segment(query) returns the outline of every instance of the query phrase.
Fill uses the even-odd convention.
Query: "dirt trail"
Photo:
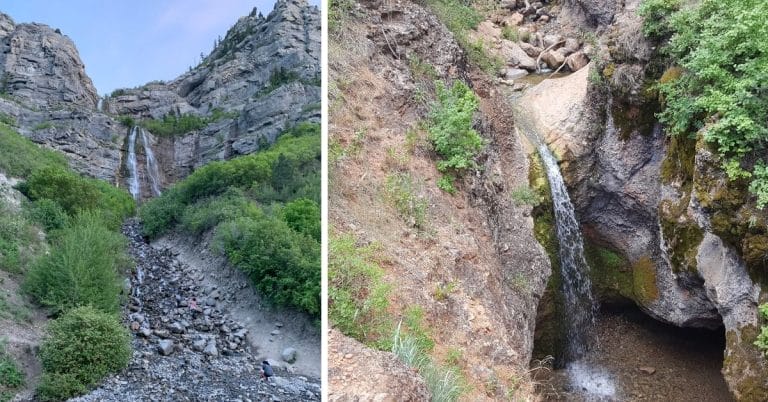
[[[259,375],[260,364],[263,358],[253,344],[248,328],[223,308],[222,297],[224,289],[207,289],[201,278],[208,273],[199,266],[182,263],[169,249],[152,247],[142,239],[139,223],[131,219],[124,227],[123,233],[130,239],[130,253],[138,264],[131,280],[131,296],[125,315],[126,324],[133,330],[133,356],[127,368],[120,373],[110,377],[96,390],[85,396],[73,399],[78,402],[93,401],[245,401],[262,400],[305,401],[320,400],[320,380],[290,373],[275,360],[276,376],[269,382],[264,382]],[[195,313],[189,307],[189,303],[194,296],[203,312]]]

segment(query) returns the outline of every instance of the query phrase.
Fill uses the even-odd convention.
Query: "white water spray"
[[[159,168],[145,130],[140,128],[147,161],[147,171],[150,181],[150,185],[154,196],[158,196],[161,195],[159,174]]]
[[[133,127],[129,133],[128,144],[128,151],[127,166],[129,174],[128,181],[130,193],[134,199],[139,199],[140,195],[140,190],[135,145],[136,141],[137,127]]]

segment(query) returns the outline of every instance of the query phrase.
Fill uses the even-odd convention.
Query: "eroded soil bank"
[[[582,386],[573,386],[567,369],[551,371],[537,370],[537,380],[541,382],[541,393],[549,400],[586,401],[669,401],[726,402],[733,401],[721,372],[725,339],[722,330],[716,331],[677,328],[656,321],[634,308],[623,307],[621,311],[604,311],[598,318],[597,332],[600,346],[587,357],[585,374],[594,374],[585,384],[592,387],[591,394]]]

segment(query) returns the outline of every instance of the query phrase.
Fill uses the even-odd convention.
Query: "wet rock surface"
[[[130,240],[130,253],[138,263],[131,279],[131,295],[125,311],[125,323],[133,332],[133,356],[127,368],[120,373],[110,377],[97,389],[87,395],[73,400],[78,402],[93,401],[306,401],[320,400],[320,380],[290,373],[274,362],[275,376],[268,382],[261,379],[260,369],[263,358],[248,340],[249,334],[242,324],[233,319],[219,307],[213,291],[206,292],[195,279],[198,273],[176,259],[171,251],[154,249],[142,238],[139,224],[133,219],[124,226],[123,232]]]

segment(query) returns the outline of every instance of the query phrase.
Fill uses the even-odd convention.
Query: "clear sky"
[[[59,29],[73,40],[86,67],[86,71],[101,95],[107,94],[116,88],[135,87],[153,80],[171,80],[200,62],[200,53],[209,54],[218,35],[224,37],[225,33],[240,17],[248,14],[256,6],[265,16],[273,9],[275,0],[130,0],[117,1],[95,0],[72,0],[62,1],[40,0],[4,0],[0,5],[0,11],[10,15],[16,23],[35,22],[43,23]],[[318,4],[320,0],[310,0],[310,4]]]

